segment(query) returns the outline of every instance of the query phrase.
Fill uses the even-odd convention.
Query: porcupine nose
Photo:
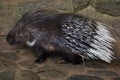
[[[11,35],[9,33],[6,38],[6,41],[11,45],[13,45],[15,42]]]

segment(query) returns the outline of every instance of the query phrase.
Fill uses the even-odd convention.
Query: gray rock
[[[114,30],[115,32],[116,30],[116,32],[119,36],[120,38],[120,26],[119,28],[120,24],[120,20],[114,20],[113,24],[112,22],[112,26]]]
[[[15,74],[15,72],[13,71],[2,71],[4,72],[0,72],[0,80],[14,80]]]
[[[58,11],[68,12],[72,12],[72,8],[71,1],[69,0],[40,0],[42,1],[31,2],[23,3],[19,5],[18,6],[18,10],[19,8],[20,12],[22,15],[29,11],[33,10],[46,9],[51,9],[55,11],[57,10]]]
[[[29,61],[21,61],[23,62],[19,62],[20,66],[25,68],[32,69],[36,67],[37,66],[33,63]]]
[[[67,79],[68,80],[105,80],[102,78],[94,76],[82,75],[74,75]]]
[[[39,80],[41,79],[37,76],[38,75],[33,72],[28,70],[24,70],[22,71],[21,72],[21,78],[20,76],[19,80]]]
[[[4,65],[5,64],[0,63],[0,71],[2,71],[8,68]]]
[[[15,60],[15,61],[20,59],[19,55],[18,57],[17,54],[9,52],[4,52],[6,53],[1,53],[0,56],[4,57],[6,59],[11,60]]]
[[[16,68],[16,64],[13,62],[0,59],[0,63],[9,69],[15,69]]]
[[[114,76],[118,76],[118,74],[114,72],[110,71],[98,70],[92,70],[88,71],[88,74],[94,76],[111,76],[109,77]]]
[[[72,0],[72,2],[73,8],[75,12],[81,10],[85,8],[89,5],[89,0]]]
[[[41,71],[39,74],[40,77],[50,79],[61,79],[66,76],[65,75],[63,72],[62,72],[54,70],[47,70],[45,71]]]
[[[120,80],[120,77],[113,77],[115,78],[110,78],[113,80]]]
[[[114,16],[120,16],[120,1],[116,0],[118,1],[112,0],[99,0],[95,1],[97,0],[91,0],[94,1],[90,3],[92,3],[94,8],[96,8],[96,10],[102,13],[103,13]]]
[[[50,80],[59,79],[57,80],[62,79],[63,80],[65,78],[66,74],[67,73],[60,69],[55,68],[57,67],[51,66],[46,66],[48,65],[44,66],[38,69],[40,70],[37,72],[38,74],[41,78],[42,79],[52,79]]]
[[[107,65],[106,64],[99,61],[93,61],[95,60],[91,61],[86,61],[85,65],[89,68],[98,69],[107,69]]]

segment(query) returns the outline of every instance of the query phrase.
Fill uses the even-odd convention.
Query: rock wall
[[[116,55],[120,60],[120,0],[0,0],[0,37],[6,36],[7,32],[13,27],[17,20],[21,18],[25,13],[32,10],[43,9],[51,9],[55,11],[63,12],[67,12],[79,14],[87,16],[91,18],[102,22],[110,26],[107,27],[109,27],[113,35],[117,41],[115,44],[115,46],[114,51]]]

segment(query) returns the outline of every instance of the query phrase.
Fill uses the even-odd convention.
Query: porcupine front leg
[[[37,59],[36,58],[35,62],[40,63],[44,62],[46,59],[46,57],[44,49],[36,45],[33,47],[33,50],[36,55]]]
[[[32,40],[34,41],[28,41],[26,42],[27,46],[31,47],[33,50],[33,51],[36,55],[37,59],[36,58],[35,62],[40,63],[42,63],[46,58],[44,49],[40,47],[41,46],[37,44],[36,41],[37,40]]]

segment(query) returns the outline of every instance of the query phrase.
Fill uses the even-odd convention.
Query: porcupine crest
[[[110,61],[115,57],[111,56],[113,55],[113,52],[109,49],[112,48],[112,42],[116,41],[114,40],[116,39],[112,38],[110,33],[107,29],[107,28],[103,26],[105,25],[99,22],[95,22],[87,18],[81,17],[82,16],[77,17],[79,16],[74,17],[72,16],[68,16],[70,17],[66,17],[66,18],[63,22],[62,28],[64,36],[64,41],[65,39],[66,44],[65,44],[68,49],[72,51],[72,52],[85,57],[86,58],[88,57],[94,59],[100,59],[106,62],[110,63]]]

